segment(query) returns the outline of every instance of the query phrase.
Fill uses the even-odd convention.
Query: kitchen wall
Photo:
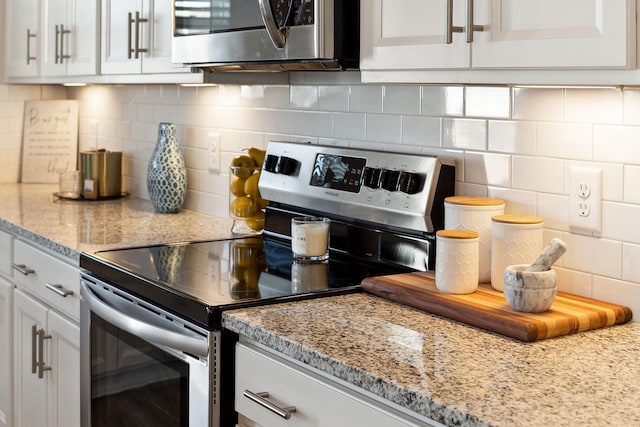
[[[289,140],[451,156],[457,160],[457,193],[505,198],[507,212],[533,214],[545,217],[545,241],[558,236],[567,242],[569,249],[558,265],[562,290],[630,306],[636,313],[640,313],[640,89],[598,88],[547,88],[467,86],[362,85],[357,72],[339,73],[292,73],[290,85],[227,85],[208,87],[186,87],[167,85],[90,87],[68,89],[68,97],[81,100],[80,150],[103,148],[125,151],[125,189],[135,195],[146,197],[146,168],[156,140],[158,122],[175,122],[188,169],[189,189],[185,208],[217,216],[227,216],[227,166],[232,156],[249,146],[263,147],[269,139]],[[568,225],[569,168],[573,165],[595,166],[603,170],[603,220],[601,236],[570,233]],[[222,151],[220,172],[209,170],[207,152],[212,135],[218,135]],[[6,118],[0,107],[0,122],[8,120],[14,132],[19,132],[19,124]]]

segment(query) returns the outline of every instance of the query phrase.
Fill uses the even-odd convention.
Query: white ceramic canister
[[[527,215],[499,215],[492,218],[492,250],[491,273],[491,284],[494,289],[502,291],[504,281],[503,277],[505,269],[508,265],[523,264],[531,264],[543,248],[543,231],[544,219],[540,217]]]
[[[445,198],[445,218],[444,229],[463,229],[477,231],[479,235],[479,283],[490,283],[491,277],[492,216],[504,214],[505,204],[504,200],[496,198],[465,196],[453,196]]]
[[[440,292],[452,294],[468,294],[474,292],[477,288],[478,284],[479,242],[479,233],[471,230],[439,230],[436,234],[436,262],[435,277],[436,287]]]

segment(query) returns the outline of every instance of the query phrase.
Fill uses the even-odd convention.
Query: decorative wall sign
[[[42,100],[40,101],[25,101],[23,132],[22,163],[22,183],[58,183],[60,172],[77,169],[78,141],[78,100]]]

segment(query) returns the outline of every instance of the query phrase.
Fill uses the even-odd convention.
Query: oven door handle
[[[136,336],[156,344],[162,345],[194,355],[201,357],[207,357],[209,350],[208,342],[206,338],[199,338],[181,334],[177,332],[152,325],[129,316],[113,308],[104,302],[82,281],[82,294],[91,311],[103,319],[115,326]]]

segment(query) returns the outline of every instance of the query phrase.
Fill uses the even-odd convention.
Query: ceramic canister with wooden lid
[[[543,249],[543,231],[544,219],[538,216],[524,215],[500,215],[492,217],[492,250],[491,273],[491,284],[494,289],[501,291],[503,290],[505,268],[510,265],[521,264],[530,264]]]
[[[438,230],[436,234],[436,261],[435,276],[436,288],[443,293],[458,294],[466,294],[474,292],[478,287],[479,233],[471,230]]]
[[[479,283],[489,283],[491,280],[491,257],[492,235],[492,217],[498,215],[504,214],[505,206],[504,200],[495,198],[468,196],[453,196],[445,198],[445,229],[463,229],[477,231],[479,234]]]

